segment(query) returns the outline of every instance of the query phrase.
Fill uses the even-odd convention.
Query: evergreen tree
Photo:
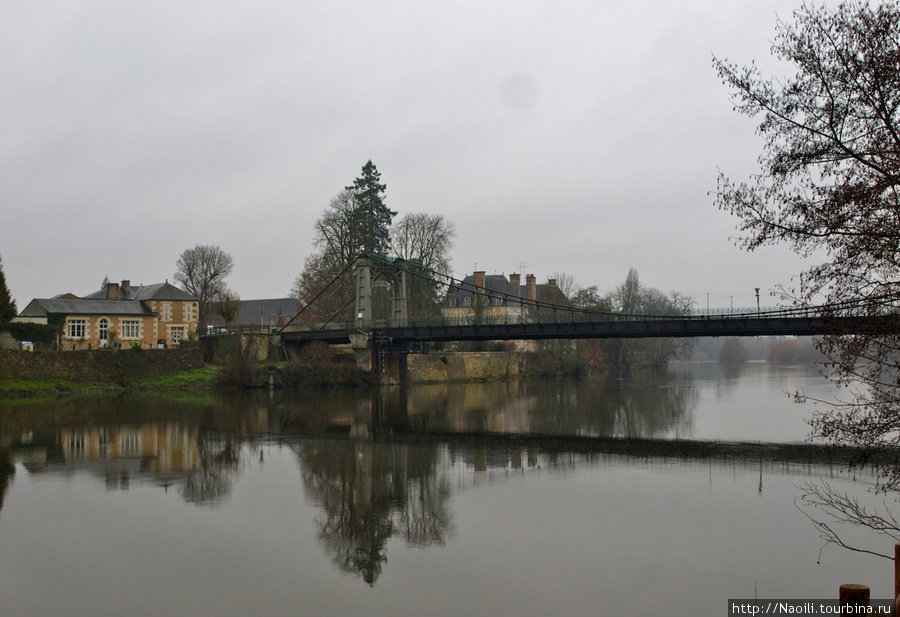
[[[12,297],[6,283],[5,275],[3,271],[2,262],[2,257],[0,257],[0,330],[5,330],[10,321],[17,315],[17,310],[15,301]]]
[[[362,168],[362,175],[354,180],[353,184],[344,188],[353,193],[355,205],[355,218],[358,222],[363,252],[379,255],[386,255],[390,244],[390,229],[393,217],[398,213],[387,208],[384,203],[384,196],[386,185],[380,183],[380,173],[370,159]]]

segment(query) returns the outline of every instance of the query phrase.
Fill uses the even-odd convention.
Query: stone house
[[[461,282],[451,285],[442,308],[442,314],[445,319],[454,320],[459,323],[471,323],[475,318],[476,312],[480,312],[482,323],[514,323],[532,320],[539,311],[546,310],[546,305],[569,306],[569,301],[558,287],[554,279],[548,279],[547,284],[537,284],[535,274],[526,274],[524,285],[520,284],[521,276],[517,273],[511,274],[508,279],[505,275],[488,275],[483,271],[476,271],[464,278]]]
[[[47,323],[51,316],[61,320],[64,325],[59,341],[59,349],[69,350],[120,347],[160,348],[178,344],[197,330],[198,320],[198,298],[166,282],[145,286],[132,286],[127,279],[120,283],[109,283],[106,288],[83,297],[78,297],[72,294],[64,294],[48,299],[33,299],[18,316],[19,320]]]

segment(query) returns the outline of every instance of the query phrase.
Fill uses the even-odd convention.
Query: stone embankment
[[[59,380],[71,382],[105,382],[121,384],[143,379],[152,378],[178,371],[183,371],[204,367],[200,347],[189,348],[154,350],[139,349],[117,350],[88,350],[82,351],[50,352],[0,352],[0,378],[28,380]]]
[[[521,355],[514,352],[460,352],[456,353],[432,352],[427,354],[410,354],[407,359],[407,381],[413,383],[423,383],[495,381],[519,378],[520,374]]]

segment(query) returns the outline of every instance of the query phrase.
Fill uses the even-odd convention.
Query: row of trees
[[[641,339],[614,339],[571,341],[546,341],[539,345],[547,360],[542,369],[548,372],[572,373],[587,370],[595,363],[616,367],[620,372],[626,373],[637,366],[664,367],[668,361],[676,357],[687,355],[691,348],[691,340],[683,338],[645,338]],[[569,273],[557,272],[552,275],[560,289],[574,307],[610,314],[610,318],[640,318],[650,316],[680,316],[689,314],[694,306],[690,297],[675,291],[667,294],[657,289],[643,284],[636,269],[630,268],[624,282],[608,293],[600,295],[596,285],[580,286]]]
[[[306,257],[303,269],[292,284],[291,295],[298,298],[308,320],[351,318],[355,293],[351,266],[360,254],[398,257],[408,262],[406,267],[416,274],[407,279],[409,311],[413,315],[428,315],[438,311],[441,298],[441,290],[432,273],[450,271],[450,254],[456,233],[454,224],[440,215],[409,213],[395,223],[393,219],[398,213],[389,209],[384,203],[386,188],[376,167],[370,159],[362,168],[361,175],[350,185],[333,197],[314,226],[315,232],[314,240],[315,252]]]

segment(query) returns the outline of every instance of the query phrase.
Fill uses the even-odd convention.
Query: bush
[[[55,326],[36,323],[30,323],[12,322],[8,324],[8,332],[18,341],[30,341],[34,343],[36,349],[43,350],[48,350],[53,348],[59,330]]]
[[[351,357],[336,357],[333,348],[323,343],[311,343],[296,351],[289,351],[288,361],[283,369],[282,383],[287,388],[293,389],[310,388],[322,388],[334,386],[355,386],[368,385],[372,384],[372,378],[359,370]]]
[[[257,355],[258,351],[255,338],[251,336],[230,335],[226,337],[220,337],[222,345],[219,349],[224,361],[220,372],[219,381],[220,385],[226,387],[246,388],[261,387],[264,381],[261,377]]]

